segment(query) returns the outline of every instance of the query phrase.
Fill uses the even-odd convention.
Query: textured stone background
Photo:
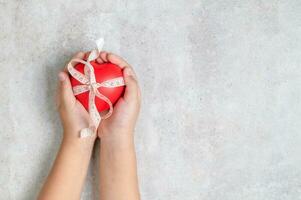
[[[1,87],[0,110],[0,199],[25,200],[34,199],[53,161],[61,139],[61,126],[53,102],[56,87],[57,73],[76,51],[94,49],[94,40],[103,35],[106,41],[105,49],[121,55],[137,70],[143,94],[143,106],[136,132],[136,142],[142,199],[149,200],[219,200],[292,200],[301,199],[301,65],[301,1],[297,0],[166,0],[157,1],[125,0],[110,1],[32,0],[0,0],[0,83]],[[95,199],[97,195],[95,189],[95,162],[97,158],[94,154],[82,199]]]

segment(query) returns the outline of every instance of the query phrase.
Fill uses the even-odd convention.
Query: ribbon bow
[[[104,44],[104,40],[102,38],[96,41],[97,46],[97,50],[93,50],[89,55],[86,61],[77,58],[73,59],[68,63],[67,68],[71,76],[77,80],[83,85],[78,85],[73,87],[73,92],[75,96],[85,92],[89,91],[89,97],[88,104],[89,114],[92,121],[93,125],[87,128],[82,129],[80,132],[80,138],[91,136],[93,135],[101,120],[110,117],[113,111],[113,106],[111,101],[105,96],[99,92],[98,88],[103,87],[110,88],[119,87],[125,85],[124,82],[123,77],[118,77],[113,79],[107,80],[101,83],[97,83],[96,80],[93,66],[89,63],[99,57],[99,54]],[[95,100],[96,96],[106,102],[109,106],[109,111],[103,116],[100,115],[95,104]],[[80,73],[79,71],[74,68],[73,63],[80,63],[84,64],[84,74]]]

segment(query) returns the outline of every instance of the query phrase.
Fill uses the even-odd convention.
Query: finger
[[[137,81],[134,76],[134,73],[132,69],[128,67],[125,67],[123,71],[124,79],[126,87],[125,91],[124,96],[125,101],[137,101],[139,98],[139,89]]]
[[[96,60],[96,62],[100,64],[104,63],[104,62],[99,56]]]
[[[59,106],[69,107],[73,105],[75,105],[74,104],[76,100],[74,95],[73,92],[70,80],[68,74],[65,72],[60,72],[58,76],[59,76]]]
[[[86,58],[84,57],[88,54],[89,56],[89,52],[85,53],[86,52],[79,52],[75,54],[72,58],[72,59],[79,58],[77,59],[81,59]]]
[[[123,68],[127,67],[131,69],[133,73],[134,78],[137,80],[137,77],[135,71],[133,69],[124,59],[117,55],[112,53],[109,53],[107,56],[107,57],[109,61],[110,62],[117,65],[121,68]]]
[[[130,67],[130,66],[124,59],[119,56],[112,53],[109,53],[107,56],[108,61],[121,67],[121,68]]]
[[[98,58],[97,57],[96,62],[100,64],[105,63],[105,62],[101,57],[101,55],[103,51],[101,53],[100,51]]]
[[[107,52],[103,51],[101,52],[99,57],[105,62],[108,62],[107,56]]]

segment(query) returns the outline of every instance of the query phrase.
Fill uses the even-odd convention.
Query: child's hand
[[[74,96],[67,69],[59,73],[59,88],[57,98],[58,106],[61,119],[64,131],[64,140],[71,141],[71,142],[80,139],[79,137],[80,131],[84,128],[88,128],[91,122],[89,115],[87,111],[78,100]],[[73,57],[74,58],[84,59],[85,55],[83,52],[80,52]],[[90,138],[92,139],[85,138],[85,140],[96,140],[96,134]]]
[[[103,139],[109,138],[110,139],[116,139],[121,138],[124,136],[128,137],[128,136],[132,137],[134,130],[136,121],[139,113],[140,105],[140,91],[135,74],[133,70],[125,60],[116,55],[106,52],[102,52],[97,60],[98,63],[110,62],[117,65],[123,69],[123,74],[126,87],[125,90],[124,96],[120,98],[116,104],[115,103],[113,114],[107,119],[102,120],[100,125],[98,129],[98,136]]]

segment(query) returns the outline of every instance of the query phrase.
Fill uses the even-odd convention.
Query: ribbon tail
[[[112,114],[113,110],[113,106],[109,99],[103,95],[98,92],[97,87],[101,87],[96,82],[94,73],[94,69],[90,62],[96,59],[99,55],[103,47],[105,39],[101,38],[96,41],[97,49],[92,51],[89,55],[86,61],[78,59],[73,59],[68,65],[68,70],[71,75],[76,79],[83,84],[89,84],[90,88],[86,86],[77,86],[73,87],[75,95],[80,94],[89,90],[90,90],[89,95],[89,114],[92,124],[87,128],[82,129],[80,132],[80,137],[82,138],[91,136],[96,133],[98,127],[102,118],[99,113],[95,104],[95,98],[96,96],[104,100],[108,104],[110,108],[108,113],[103,117],[104,119],[108,117]],[[84,70],[84,75],[80,73],[73,67],[72,62],[77,62],[81,63],[85,65]],[[104,86],[111,87],[117,87],[124,84],[123,80],[118,80],[113,81],[114,85],[110,82],[104,84]]]
[[[96,106],[95,101],[96,93],[98,92],[97,88],[95,89],[91,87],[89,95],[89,113],[93,123],[95,126],[97,128],[100,122],[101,118]],[[89,74],[91,75],[90,77],[90,81],[95,79],[94,72],[93,74]]]
[[[85,128],[81,130],[80,135],[81,138],[88,137],[92,136],[96,131],[99,124],[100,124],[101,118],[98,112],[97,108],[95,104],[95,94],[93,90],[90,90],[89,97],[89,115],[92,122],[88,128]]]
[[[87,128],[85,128],[80,131],[80,138],[84,138],[92,136],[95,132],[96,131],[92,129],[94,128],[89,127]]]
[[[107,113],[100,118],[105,119],[106,119],[112,115],[113,111],[113,106],[110,100],[105,96],[98,92],[100,91],[97,90],[95,95],[99,98],[104,101],[109,105],[109,109]]]

